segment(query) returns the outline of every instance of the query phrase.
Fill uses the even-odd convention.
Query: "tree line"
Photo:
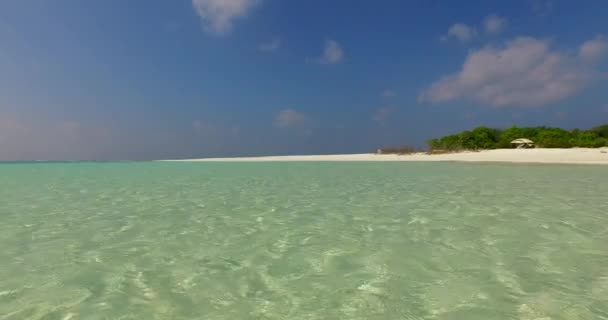
[[[427,143],[431,150],[440,151],[477,150],[487,149],[510,148],[514,147],[510,142],[516,139],[523,138],[532,140],[536,146],[546,148],[565,148],[580,147],[595,148],[608,146],[608,124],[585,130],[575,129],[570,131],[559,128],[547,127],[520,127],[514,126],[507,129],[502,129],[490,128],[482,126],[476,128],[471,131],[466,131],[436,139],[431,139]]]

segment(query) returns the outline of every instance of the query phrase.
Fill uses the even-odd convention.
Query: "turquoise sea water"
[[[608,319],[608,166],[570,166],[432,163],[92,163],[0,164],[0,319],[438,319]]]

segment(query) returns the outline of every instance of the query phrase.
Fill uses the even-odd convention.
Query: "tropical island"
[[[272,156],[233,158],[217,158],[170,160],[169,161],[204,162],[228,162],[251,161],[255,162],[282,161],[407,161],[434,162],[438,161],[475,162],[539,163],[608,165],[608,124],[585,130],[576,129],[570,130],[548,127],[519,127],[515,126],[505,129],[494,129],[482,126],[469,131],[462,132],[427,141],[429,149],[423,150],[408,146],[385,148],[378,149],[375,153],[357,154]],[[517,148],[523,146],[527,148]]]
[[[514,126],[507,129],[498,129],[481,126],[469,131],[462,131],[462,132],[427,141],[430,151],[443,151],[452,152],[468,150],[484,150],[513,148],[517,146],[513,142],[519,139],[524,140],[530,140],[536,147],[545,148],[595,148],[608,147],[608,124],[606,124],[586,130],[574,129],[569,131],[561,128],[545,127],[520,127]]]

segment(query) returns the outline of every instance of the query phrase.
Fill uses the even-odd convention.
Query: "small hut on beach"
[[[534,147],[534,142],[531,140],[523,138],[519,138],[521,139],[518,139],[511,141],[511,144],[515,145],[517,149],[532,148]]]

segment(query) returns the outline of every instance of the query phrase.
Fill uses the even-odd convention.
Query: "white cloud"
[[[601,35],[599,35],[594,38],[585,42],[580,48],[579,53],[580,57],[584,60],[592,63],[597,62],[604,58],[608,55],[608,38]]]
[[[491,34],[496,34],[500,33],[505,30],[508,24],[507,20],[494,14],[492,14],[483,19],[483,27],[486,33]]]
[[[595,78],[596,72],[590,68],[579,58],[557,51],[551,50],[549,41],[527,37],[519,37],[500,47],[487,46],[471,52],[465,60],[460,72],[445,76],[434,83],[420,95],[420,101],[435,103],[465,99],[493,106],[538,106],[556,102],[579,93]]]
[[[292,128],[305,126],[309,122],[309,118],[304,114],[300,112],[293,109],[284,109],[279,112],[276,116],[274,121],[274,125],[279,128]]]
[[[258,50],[264,52],[273,52],[277,50],[281,47],[281,39],[277,37],[267,42],[263,43],[258,46]]]
[[[341,46],[337,41],[333,40],[327,40],[325,44],[324,50],[322,55],[319,61],[324,64],[336,64],[342,61],[344,56],[344,52]]]
[[[205,30],[211,33],[218,34],[224,34],[230,32],[232,28],[234,20],[244,16],[257,4],[262,0],[192,0],[194,8],[201,19]]]
[[[471,40],[475,37],[477,33],[476,29],[465,24],[461,23],[456,23],[449,28],[447,34],[441,37],[441,41],[446,41],[451,38],[455,38],[462,42],[467,42]]]
[[[393,91],[389,89],[385,89],[381,94],[382,97],[385,98],[391,98],[396,96],[396,93]]]

